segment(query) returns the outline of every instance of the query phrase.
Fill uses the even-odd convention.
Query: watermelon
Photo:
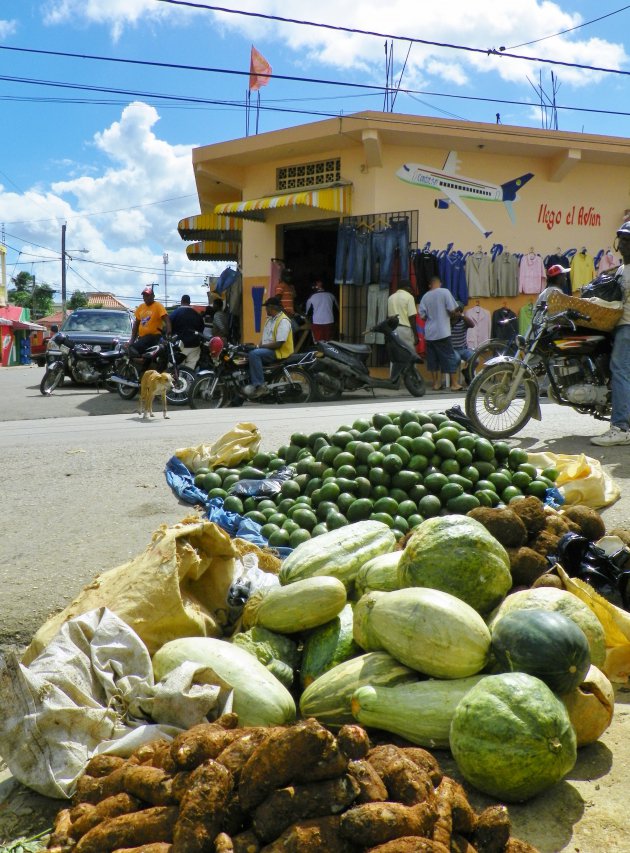
[[[416,528],[408,541],[399,563],[398,574],[399,587],[428,587],[446,592],[461,599],[482,614],[488,613],[502,601],[512,585],[509,557],[505,549],[488,531],[485,527],[474,519],[459,515],[446,515],[427,519]]]
[[[541,680],[528,674],[515,672],[489,676],[483,679],[466,694],[455,710],[449,736],[450,748],[460,771],[466,780],[481,791],[503,801],[520,802],[530,799],[560,781],[574,766],[577,756],[576,736],[564,705]]]

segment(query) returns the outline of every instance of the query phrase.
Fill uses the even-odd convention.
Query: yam
[[[263,727],[255,727],[243,734],[243,736],[233,741],[218,754],[216,760],[231,772],[236,784],[239,781],[242,768],[258,745],[268,738],[273,731],[280,730],[273,727],[269,728]]]
[[[450,853],[449,848],[433,840],[415,836],[410,837],[403,837],[368,849],[365,853]]]
[[[438,761],[429,751],[420,747],[400,747],[404,755],[420,768],[426,771],[430,777],[434,786],[439,785],[443,777]]]
[[[350,760],[362,759],[366,757],[370,748],[370,743],[369,738],[365,730],[361,726],[354,724],[346,724],[341,727],[337,734],[337,743],[344,756]]]
[[[444,776],[435,791],[437,800],[444,799],[449,802],[452,816],[452,831],[457,834],[470,835],[475,827],[476,823],[476,816],[474,811],[468,800],[467,796],[462,786],[457,782],[449,777]]]
[[[140,803],[138,799],[126,793],[121,793],[108,798],[95,805],[83,804],[88,807],[81,815],[74,820],[72,827],[72,834],[75,840],[79,839],[94,827],[107,819],[134,812],[140,809]]]
[[[354,802],[360,791],[359,784],[348,774],[338,778],[320,782],[277,789],[261,804],[256,809],[253,814],[253,828],[262,841],[270,841],[278,837],[290,825],[307,819],[340,813]]]
[[[539,853],[538,849],[526,842],[516,838],[510,837],[505,847],[504,853]]]
[[[71,809],[62,809],[58,813],[55,819],[52,832],[50,836],[47,849],[56,853],[68,853],[74,845],[74,838],[72,834],[72,828]]]
[[[124,848],[115,851],[115,853],[172,853],[172,844],[165,842],[156,842],[138,846],[140,847]]]
[[[124,778],[128,765],[126,762],[105,776],[99,778],[83,775],[79,778],[73,798],[73,805],[84,802],[96,804],[107,798],[124,792]]]
[[[462,835],[454,834],[451,839],[451,853],[477,853],[476,849],[472,845],[467,838]]]
[[[339,755],[334,736],[330,732],[314,719],[308,719],[274,732],[255,749],[241,770],[239,786],[239,794],[242,806],[246,811],[250,811],[263,802],[272,791],[302,778],[306,781],[315,777],[315,771],[318,763],[327,761],[331,755]],[[341,774],[331,772],[331,777]]]
[[[174,804],[175,800],[172,793],[172,778],[162,769],[144,765],[129,765],[125,768],[123,785],[126,792],[149,804],[157,806]]]
[[[362,803],[382,801],[386,801],[388,796],[387,788],[375,769],[367,760],[361,759],[360,760],[350,761],[348,765],[348,772],[355,780],[359,786],[359,793],[356,799],[356,803]]]
[[[232,842],[234,849],[234,853],[258,853],[261,849],[261,843],[252,829],[250,829],[232,837]]]
[[[277,839],[261,849],[261,853],[325,853],[351,853],[354,849],[352,845],[339,835],[339,824],[340,818],[336,816],[328,816],[297,823],[290,827]]]
[[[217,834],[221,831],[223,816],[233,785],[232,777],[227,769],[210,758],[191,773],[189,786],[182,798],[179,809],[179,815],[175,824],[173,835],[173,853],[203,853],[211,848]]]
[[[190,783],[190,778],[192,771],[179,771],[172,777],[171,790],[172,796],[176,803],[180,803]]]
[[[430,837],[436,820],[436,813],[433,805],[425,802],[410,806],[394,802],[371,803],[355,806],[340,816],[340,834],[354,845],[361,847],[371,847],[408,836]]]
[[[84,771],[84,775],[96,778],[101,778],[108,775],[114,770],[126,763],[126,759],[116,755],[100,754],[92,757],[88,762]]]
[[[383,745],[375,747],[369,752],[367,760],[372,764],[385,784],[388,792],[389,798],[395,802],[412,805],[426,801],[433,792],[434,788],[429,773],[420,767],[404,754],[403,750],[393,745]]]
[[[170,750],[172,741],[160,741],[155,747],[150,761],[146,762],[149,765],[164,770],[168,773],[173,774],[177,773],[178,769],[171,757]],[[144,764],[145,762],[143,761],[138,763]]]
[[[473,843],[481,853],[503,853],[511,832],[511,824],[507,807],[503,805],[494,805],[485,809],[477,816],[472,838]]]
[[[216,836],[214,849],[215,853],[234,853],[234,845],[230,836],[223,832]]]
[[[221,826],[222,831],[232,836],[236,835],[242,831],[246,826],[250,828],[251,822],[249,817],[244,811],[241,806],[238,793],[233,790],[223,813],[223,818]]]
[[[143,744],[135,750],[132,756],[136,763],[141,764],[150,764],[154,766],[153,762],[158,754],[159,756],[163,750],[170,748],[170,742],[161,737],[147,743]]]
[[[214,759],[234,740],[239,736],[235,729],[226,729],[217,723],[202,723],[176,736],[170,747],[170,758],[178,770],[190,770],[194,769],[209,759]]]
[[[145,810],[118,816],[104,821],[86,833],[78,842],[73,853],[112,853],[121,849],[140,846],[156,842],[172,842],[173,831],[178,814],[177,807],[150,807]]]

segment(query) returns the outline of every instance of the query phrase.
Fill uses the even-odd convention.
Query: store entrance
[[[334,284],[335,263],[337,242],[338,219],[320,221],[287,225],[283,226],[283,243],[282,260],[285,266],[292,271],[292,282],[296,290],[296,310],[304,312],[306,301],[311,294],[313,281],[317,278],[322,278],[325,288],[339,297],[339,286]]]

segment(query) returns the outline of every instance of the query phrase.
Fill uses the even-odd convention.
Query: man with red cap
[[[150,347],[158,343],[163,334],[171,335],[171,326],[167,311],[161,303],[155,301],[153,287],[149,285],[142,290],[143,303],[135,310],[135,318],[130,339],[130,343],[137,354],[142,354]]]
[[[557,288],[567,295],[571,294],[569,279],[570,268],[565,268],[558,264],[554,264],[548,268],[546,273],[547,277],[547,286]]]

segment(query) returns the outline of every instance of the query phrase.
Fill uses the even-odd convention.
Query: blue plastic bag
[[[207,500],[207,493],[200,489],[194,485],[194,477],[189,470],[177,457],[173,456],[167,462],[165,468],[165,474],[167,482],[180,499],[190,504],[195,505],[201,504],[205,507]]]

